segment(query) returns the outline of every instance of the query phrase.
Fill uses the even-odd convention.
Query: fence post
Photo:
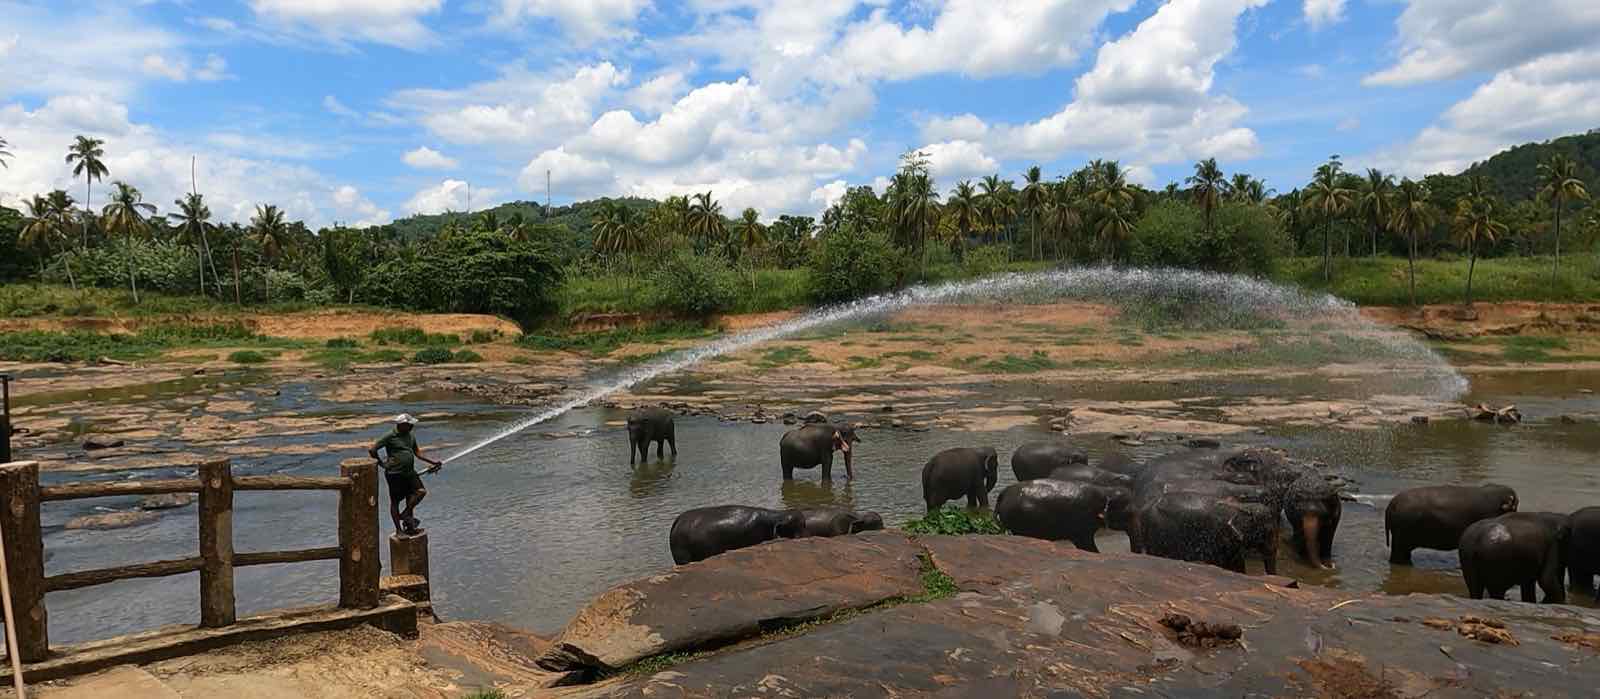
[[[378,605],[381,570],[379,550],[377,464],[371,459],[348,459],[341,463],[341,475],[349,479],[350,484],[339,492],[339,542],[342,552],[340,567],[340,608],[372,608]]]
[[[232,524],[233,496],[233,483],[230,460],[223,459],[202,464],[199,470],[200,488],[198,509],[200,554],[203,562],[200,572],[201,602],[201,626],[211,628],[227,626],[236,622],[235,592],[233,560],[234,556]]]
[[[15,462],[0,465],[0,525],[3,529],[4,552],[17,629],[18,654],[23,662],[36,662],[44,660],[48,654],[48,621],[45,603],[43,543],[40,524],[39,471],[37,462]]]

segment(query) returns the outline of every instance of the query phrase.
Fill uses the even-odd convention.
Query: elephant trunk
[[[1305,513],[1302,517],[1301,526],[1302,542],[1305,554],[1309,563],[1313,566],[1319,568],[1329,568],[1333,567],[1321,559],[1320,518],[1314,513]]]
[[[853,451],[850,441],[846,440],[842,442],[841,449],[843,456],[847,479],[853,480]]]

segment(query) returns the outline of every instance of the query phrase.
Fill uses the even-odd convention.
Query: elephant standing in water
[[[1082,451],[1061,440],[1024,443],[1011,454],[1011,467],[1018,482],[1051,477],[1051,473],[1057,469],[1075,465],[1088,465],[1087,455]]]
[[[966,497],[969,507],[988,507],[988,494],[996,484],[998,477],[998,456],[994,448],[953,448],[940,452],[927,462],[922,472],[923,495],[929,513],[935,512],[947,501]]]
[[[1165,492],[1143,501],[1130,532],[1130,546],[1133,550],[1167,558],[1211,564],[1245,574],[1247,553],[1259,554],[1267,574],[1276,574],[1279,535],[1279,510],[1271,504],[1216,494],[1183,491]]]
[[[806,528],[806,516],[799,510],[775,510],[763,508],[730,505],[699,508],[686,511],[676,518],[670,530],[669,543],[675,563],[680,565],[698,561],[732,550],[752,546],[779,538],[797,538],[803,536]]]
[[[1411,552],[1417,548],[1453,550],[1457,548],[1466,529],[1477,521],[1517,511],[1519,498],[1513,489],[1502,485],[1487,484],[1478,486],[1425,486],[1402,491],[1389,502],[1385,512],[1385,533],[1391,549],[1390,564],[1411,564]]]
[[[648,462],[648,449],[651,443],[655,442],[658,460],[663,458],[663,445],[670,445],[673,457],[677,456],[675,441],[675,427],[673,415],[667,410],[660,408],[641,408],[630,413],[627,419],[627,428],[630,444],[630,465],[636,464],[635,457],[640,461]]]
[[[1070,540],[1078,549],[1098,553],[1094,536],[1103,523],[1111,500],[1110,489],[1086,483],[1041,479],[1035,479],[1007,486],[996,500],[995,512],[1002,525],[1014,534],[1053,541]]]
[[[1597,595],[1595,576],[1600,573],[1600,507],[1586,507],[1571,514],[1569,520],[1571,532],[1566,559],[1572,585],[1590,595]]]
[[[1459,558],[1464,580],[1473,599],[1491,598],[1504,600],[1507,589],[1520,586],[1522,602],[1536,602],[1535,585],[1544,590],[1544,603],[1565,603],[1565,558],[1571,535],[1569,516],[1562,514],[1538,512],[1514,512],[1487,519],[1479,520],[1468,526],[1459,541]]]
[[[792,481],[794,469],[822,466],[822,480],[831,480],[834,450],[843,453],[847,479],[853,480],[853,445],[861,441],[850,425],[821,422],[808,424],[785,433],[780,441],[780,455],[783,479]]]

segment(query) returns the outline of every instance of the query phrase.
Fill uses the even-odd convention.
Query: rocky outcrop
[[[159,519],[159,515],[152,512],[142,511],[126,511],[82,516],[69,519],[64,525],[64,529],[101,530],[110,530],[137,526],[151,523]]]
[[[141,510],[157,510],[176,509],[188,506],[194,502],[195,496],[190,493],[168,493],[148,496],[141,499],[138,506]]]

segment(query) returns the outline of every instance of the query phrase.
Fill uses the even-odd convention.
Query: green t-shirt
[[[374,450],[385,449],[387,458],[384,462],[384,469],[387,474],[398,475],[415,473],[415,454],[417,447],[416,439],[413,433],[402,434],[397,431],[391,431],[375,443]]]

